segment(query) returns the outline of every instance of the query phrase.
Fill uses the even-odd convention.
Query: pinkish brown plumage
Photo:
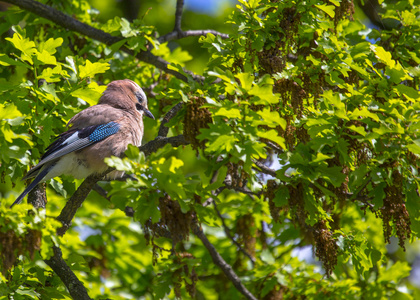
[[[133,81],[126,79],[110,82],[97,104],[78,113],[68,123],[70,129],[59,136],[48,148],[38,165],[31,169],[23,179],[35,177],[32,182],[11,206],[20,203],[27,193],[39,183],[64,174],[72,175],[76,178],[84,178],[92,174],[104,172],[108,168],[103,159],[112,156],[122,156],[129,143],[140,147],[144,130],[143,115],[155,119],[148,109],[147,98],[142,89]],[[122,173],[114,172],[107,177],[114,177]]]

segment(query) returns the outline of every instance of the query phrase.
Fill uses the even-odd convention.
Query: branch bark
[[[178,30],[181,31],[182,14],[183,12],[184,0],[177,0],[175,14],[175,21],[174,30]]]
[[[261,172],[272,176],[275,177],[276,177],[276,172],[275,170],[268,167],[261,162],[257,160],[253,160],[253,161],[257,167],[261,169]]]
[[[188,145],[191,143],[182,135],[177,135],[179,136],[171,137],[156,137],[155,139],[140,147],[139,146],[140,151],[145,152],[143,153],[147,156],[168,144],[168,143],[172,145],[174,147],[178,147],[184,145]]]
[[[105,173],[101,174],[94,174],[86,178],[69,200],[66,204],[57,219],[64,225],[58,229],[57,232],[58,235],[63,236],[70,227],[73,219],[77,211],[82,205],[82,204],[96,183],[100,180],[108,173],[113,170],[110,167]]]
[[[47,201],[45,183],[41,183],[36,186],[33,190],[29,192],[28,197],[28,203],[30,203],[37,209],[43,208],[45,209]]]
[[[174,40],[180,39],[193,36],[204,36],[208,34],[208,33],[212,34],[216,36],[220,36],[223,40],[229,38],[229,34],[221,33],[217,31],[213,30],[189,30],[185,31],[179,30],[181,31],[173,31],[158,38],[159,43],[164,43],[169,41]]]
[[[164,125],[169,122],[181,109],[183,105],[183,102],[179,102],[179,103],[169,110],[163,118],[161,122],[161,124],[159,128],[158,136],[165,137],[166,137],[169,131],[169,128]]]
[[[50,266],[53,270],[60,278],[67,288],[70,294],[73,299],[84,300],[89,300],[91,299],[88,294],[86,289],[83,284],[76,276],[70,268],[63,259],[61,250],[58,246],[53,246],[53,250],[54,254],[50,259],[44,260],[48,266]]]

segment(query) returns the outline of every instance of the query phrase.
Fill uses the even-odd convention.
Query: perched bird
[[[46,151],[37,165],[30,170],[22,180],[36,177],[11,206],[19,204],[26,195],[39,183],[64,174],[71,175],[76,178],[85,178],[92,174],[105,172],[108,167],[104,161],[106,157],[114,156],[121,157],[129,144],[140,146],[144,132],[143,115],[154,119],[153,115],[148,109],[147,97],[139,85],[129,79],[110,82],[100,99],[99,103],[80,112],[70,119],[67,126],[71,126],[69,130],[59,135],[55,141],[47,147]]]

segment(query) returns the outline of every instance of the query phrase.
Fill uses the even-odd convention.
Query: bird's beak
[[[146,116],[154,120],[155,120],[155,117],[153,115],[148,109],[144,108],[143,109],[143,110]]]

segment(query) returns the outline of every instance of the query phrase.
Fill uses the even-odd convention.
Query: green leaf
[[[84,66],[79,66],[79,74],[80,78],[83,78],[92,77],[97,74],[106,72],[109,68],[110,68],[109,63],[105,63],[97,62],[92,63],[88,60],[86,60],[86,65]]]
[[[396,63],[395,62],[392,58],[392,56],[390,52],[386,51],[383,47],[375,45],[371,45],[370,47],[373,52],[374,52],[376,57],[380,60],[387,65],[392,68],[394,68]]]
[[[209,152],[219,152],[225,150],[228,152],[230,152],[238,141],[238,140],[235,136],[231,135],[221,135],[214,141],[208,144],[207,149],[205,149]]]
[[[241,82],[241,86],[246,90],[250,90],[252,86],[253,82],[253,76],[249,73],[240,73],[234,76]]]
[[[323,4],[321,5],[314,5],[318,8],[327,14],[332,18],[336,17],[335,16],[335,7],[332,5]]]
[[[285,119],[281,118],[278,112],[276,111],[272,111],[271,112],[269,108],[265,108],[261,111],[258,111],[257,114],[262,117],[262,121],[261,125],[265,125],[271,127],[275,127],[279,125],[281,126],[283,130],[285,130],[287,125],[287,123]]]
[[[353,112],[349,112],[348,114],[350,119],[353,120],[358,120],[366,118],[370,118],[374,120],[375,121],[379,122],[379,118],[377,114],[370,112],[367,107],[363,107],[359,109],[355,109]]]
[[[36,292],[34,288],[18,288],[20,289],[16,290],[16,294],[23,295],[24,295],[26,299],[40,299],[40,294]]]
[[[261,0],[238,0],[241,4],[250,9],[256,9],[258,6]]]
[[[259,98],[261,100],[255,102],[256,105],[265,104],[263,105],[270,104],[274,104],[279,102],[279,97],[274,94],[273,91],[272,85],[269,85],[265,84],[262,86],[258,85],[254,85],[252,89],[248,92],[251,95],[253,95]]]
[[[392,300],[413,300],[414,298],[410,294],[402,292],[397,290],[398,291],[395,291],[389,299]]]
[[[105,23],[102,27],[102,31],[103,30],[110,33],[117,31],[119,31],[121,27],[121,18],[117,16],[112,19],[109,19],[106,24]]]
[[[273,200],[276,206],[280,208],[288,204],[288,201],[289,197],[290,197],[288,188],[285,186],[280,186],[277,190],[275,194],[275,198]]]
[[[214,116],[222,116],[233,119],[239,119],[243,116],[242,115],[240,110],[236,108],[231,108],[227,109],[224,107],[220,107],[214,114]]]
[[[4,38],[7,40],[11,42],[14,46],[16,48],[22,52],[21,58],[31,64],[33,64],[32,56],[38,51],[35,48],[35,43],[28,38],[23,38],[20,34],[16,33],[15,33],[12,38]]]
[[[112,156],[111,157],[107,157],[104,161],[108,164],[108,166],[112,167],[120,171],[124,171],[130,173],[134,172],[133,171],[133,167],[130,161],[126,159],[122,159],[118,157]]]
[[[140,156],[140,152],[139,148],[130,144],[131,145],[128,145],[126,152],[125,150],[125,154],[128,158],[132,159],[136,159]]]
[[[320,170],[321,176],[327,180],[336,187],[338,187],[343,183],[346,178],[346,175],[342,173],[342,167],[337,166],[335,167],[327,167],[321,166],[316,170]]]
[[[45,42],[40,44],[39,49],[40,53],[41,52],[45,51],[52,55],[56,53],[56,48],[62,45],[63,43],[63,39],[60,37],[56,39],[52,38],[49,39]]]
[[[164,173],[165,173],[169,171],[171,173],[177,173],[177,169],[181,168],[184,164],[184,163],[182,160],[178,159],[173,156],[172,156],[167,159],[162,158],[159,160],[157,165],[156,168],[159,172]]]
[[[131,28],[130,23],[127,19],[123,18],[122,17],[120,21],[121,29],[121,33],[125,38],[132,37],[137,35],[137,32]]]
[[[403,69],[401,65],[399,63],[393,68],[387,67],[385,73],[386,76],[389,76],[390,80],[396,84],[400,83],[402,81],[407,80],[411,80],[413,79],[409,76],[407,71]]]
[[[277,131],[273,129],[274,130],[264,131],[259,131],[258,130],[257,135],[262,138],[268,139],[278,144],[281,148],[286,149],[285,140],[283,137],[279,136]]]
[[[4,54],[0,54],[0,65],[7,66],[13,65],[15,66],[30,67],[27,64],[19,60],[13,59],[8,56]]]
[[[68,73],[64,70],[63,70],[61,65],[58,65],[53,68],[45,68],[40,75],[39,78],[45,79],[48,83],[59,82],[61,81],[63,77],[66,78],[68,77]]]
[[[75,97],[80,98],[85,101],[91,106],[96,105],[101,95],[101,93],[96,90],[95,90],[88,87],[86,88],[81,88],[71,92],[71,95]]]
[[[363,136],[366,136],[367,133],[366,132],[364,128],[365,127],[360,126],[356,127],[355,125],[352,125],[347,128]]]
[[[395,264],[394,264],[385,271],[383,269],[382,271],[379,275],[378,279],[378,283],[394,281],[392,282],[398,282],[402,279],[408,277],[410,274],[411,269],[407,262],[403,261],[396,261]]]
[[[420,98],[420,94],[418,91],[411,87],[407,86],[403,84],[399,84],[395,87],[398,91],[398,92],[405,96],[409,100],[414,101],[418,101]]]
[[[48,52],[45,50],[43,50],[42,53],[38,52],[36,54],[36,56],[35,56],[38,61],[42,62],[42,64],[55,65],[57,64],[57,60],[56,60],[55,56],[53,56]]]
[[[0,104],[0,120],[7,119],[13,119],[22,115],[16,106],[12,103],[7,105],[5,104]]]

